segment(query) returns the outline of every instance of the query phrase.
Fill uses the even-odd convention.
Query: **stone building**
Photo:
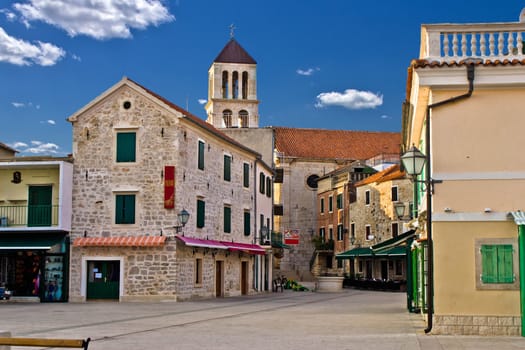
[[[232,296],[267,290],[271,279],[271,256],[266,255],[267,249],[255,244],[255,234],[259,229],[259,217],[271,217],[272,202],[270,193],[259,189],[271,182],[272,170],[261,158],[260,154],[237,142],[207,123],[128,78],[123,79],[70,117],[73,128],[73,207],[70,291],[70,301],[83,301],[93,299],[142,300],[180,300],[192,298]],[[179,221],[178,214],[190,213],[188,224]]]
[[[313,238],[315,251],[312,261],[312,273],[316,276],[327,274],[331,274],[341,276],[349,270],[344,267],[344,260],[339,259],[335,260],[335,256],[348,250],[351,243],[348,237],[350,224],[349,207],[350,203],[355,202],[356,192],[355,184],[360,181],[376,173],[376,169],[366,166],[363,162],[355,161],[351,165],[339,168],[319,178],[317,182],[317,220],[318,226]]]
[[[349,273],[366,279],[391,280],[407,280],[407,260],[406,247],[395,247],[405,242],[396,242],[398,237],[406,237],[402,235],[409,230],[406,224],[410,218],[413,198],[413,191],[412,184],[398,165],[394,165],[384,170],[374,174],[365,179],[355,183],[356,194],[349,206],[349,245],[351,249],[338,255],[338,260],[350,259]],[[391,249],[377,252],[372,249],[382,245],[388,241],[392,242]],[[398,217],[395,206],[400,204],[404,209],[405,216]]]

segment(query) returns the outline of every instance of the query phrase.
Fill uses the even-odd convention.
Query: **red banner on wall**
[[[284,244],[291,245],[295,245],[299,244],[299,230],[297,229],[293,229],[289,230],[284,230]]]
[[[165,166],[164,171],[164,208],[173,209],[175,205],[175,166]]]

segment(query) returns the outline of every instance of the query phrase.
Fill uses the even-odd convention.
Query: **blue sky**
[[[249,1],[157,0],[7,0],[0,3],[0,141],[21,151],[20,155],[65,155],[71,152],[71,126],[65,119],[124,77],[127,76],[192,113],[204,119],[203,101],[207,98],[207,70],[229,39],[229,26],[234,23],[236,39],[258,63],[258,89],[260,125],[312,128],[382,131],[400,131],[401,106],[405,93],[407,67],[419,52],[420,25],[432,23],[473,23],[517,21],[524,3],[519,1],[457,0],[426,1],[284,0]]]

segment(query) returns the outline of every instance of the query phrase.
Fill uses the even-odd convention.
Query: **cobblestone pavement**
[[[89,350],[154,349],[335,349],[422,349],[426,350],[443,349],[525,349],[525,338],[515,337],[434,336],[424,334],[425,323],[419,315],[410,314],[406,310],[406,294],[400,293],[376,292],[348,289],[338,293],[286,292],[228,298],[184,302],[144,303],[94,302],[82,303],[24,303],[0,302],[0,331],[9,331],[16,337],[72,338],[91,338]]]

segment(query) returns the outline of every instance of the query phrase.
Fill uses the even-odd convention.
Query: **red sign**
[[[295,229],[290,229],[292,230],[284,230],[284,244],[291,245],[295,245],[299,244],[299,230]]]
[[[173,209],[175,205],[175,166],[165,166],[164,171],[164,208],[169,209]]]

